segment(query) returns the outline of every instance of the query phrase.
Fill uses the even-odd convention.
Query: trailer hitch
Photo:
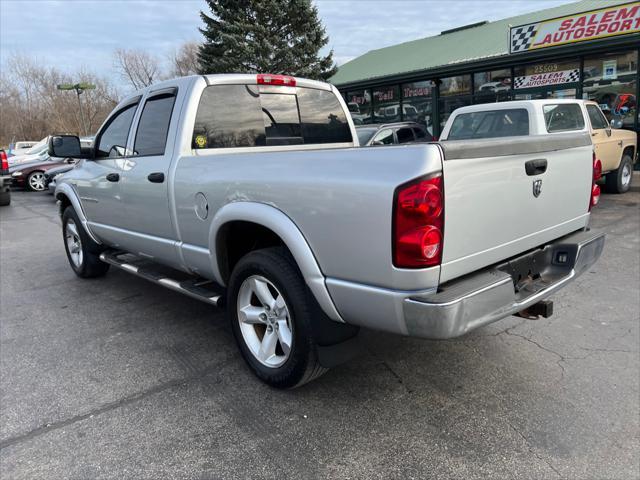
[[[532,305],[526,309],[516,313],[515,315],[531,320],[536,320],[541,317],[548,318],[553,315],[553,301],[547,300],[543,300]]]

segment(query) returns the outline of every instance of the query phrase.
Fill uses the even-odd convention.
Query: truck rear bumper
[[[549,296],[570,282],[594,264],[602,253],[605,237],[603,233],[591,231],[581,231],[562,238],[513,259],[441,285],[436,294],[411,296],[403,300],[403,314],[407,335],[435,339],[445,339],[457,337],[485,325],[526,309]]]

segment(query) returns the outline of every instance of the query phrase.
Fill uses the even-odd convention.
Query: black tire
[[[6,206],[10,205],[11,201],[11,194],[10,190],[4,192],[0,192],[0,206]]]
[[[62,217],[62,223],[63,241],[68,260],[71,267],[77,276],[83,278],[93,278],[105,275],[109,269],[110,265],[100,260],[99,255],[105,249],[91,239],[84,229],[75,211],[72,206],[68,206],[65,210]],[[82,253],[82,259],[77,266],[72,257],[68,243],[66,234],[68,225],[72,221],[76,228],[80,242],[80,249]]]
[[[620,194],[625,193],[630,189],[633,176],[633,162],[631,156],[625,153],[617,170],[612,171],[606,174],[606,189],[608,193]]]
[[[32,171],[27,177],[25,186],[28,191],[32,191],[33,192],[38,191],[42,191],[46,190],[46,185],[45,187],[43,183],[43,188],[39,190],[35,188],[31,185],[31,181],[34,176],[39,175],[45,176],[43,171]]]
[[[300,386],[324,374],[328,369],[321,366],[318,360],[317,345],[313,335],[312,323],[314,314],[320,309],[311,293],[308,289],[293,259],[287,250],[281,247],[275,247],[250,252],[239,261],[233,271],[229,282],[227,310],[235,339],[245,360],[256,376],[266,383],[277,388],[292,388]],[[238,296],[240,288],[244,281],[255,274],[268,280],[282,295],[289,311],[289,318],[292,323],[292,342],[290,354],[283,365],[276,367],[269,367],[262,364],[254,355],[243,337],[238,316]]]

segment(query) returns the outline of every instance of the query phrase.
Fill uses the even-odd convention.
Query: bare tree
[[[38,140],[52,133],[94,133],[118,101],[119,94],[113,85],[107,80],[87,71],[66,73],[54,68],[45,67],[24,55],[15,55],[8,60],[0,76],[0,145],[5,146],[15,140]],[[77,83],[86,82],[96,85],[95,90],[87,90],[80,96],[85,116],[87,132],[83,131],[76,94],[72,91],[59,91],[56,86],[63,83]]]
[[[161,75],[159,62],[157,58],[146,52],[141,50],[134,50],[116,49],[114,55],[115,67],[124,79],[129,82],[134,89],[140,89],[148,86],[159,80]]]
[[[187,42],[180,46],[181,47],[170,56],[171,70],[171,76],[176,77],[186,76],[196,74],[198,73],[198,53],[200,46],[197,42]]]

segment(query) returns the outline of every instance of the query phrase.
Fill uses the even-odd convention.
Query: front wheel
[[[65,208],[62,219],[62,224],[64,244],[69,263],[76,275],[82,278],[90,278],[102,276],[109,270],[110,265],[101,261],[99,258],[101,247],[91,239],[84,229],[77,215],[72,206]]]
[[[633,164],[631,156],[627,154],[625,154],[622,159],[620,164],[617,170],[609,172],[606,176],[606,188],[608,192],[621,194],[627,192],[631,186],[633,171]]]
[[[314,300],[290,254],[283,248],[269,248],[252,252],[243,257],[234,268],[229,284],[227,305],[233,332],[245,361],[257,376],[269,385],[279,388],[290,388],[302,385],[318,377],[327,371],[318,361],[317,346],[312,333],[312,309],[316,308]]]
[[[26,185],[28,190],[33,191],[44,191],[46,187],[45,182],[44,172],[40,171],[35,171],[30,173],[27,179]]]

